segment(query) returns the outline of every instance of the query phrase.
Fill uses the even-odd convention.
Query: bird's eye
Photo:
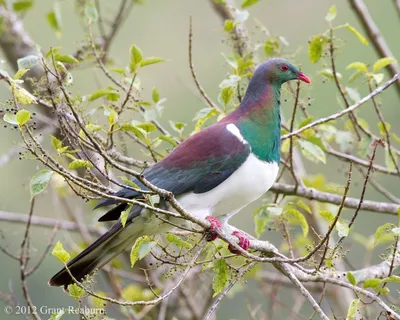
[[[281,70],[285,72],[289,69],[287,65],[282,65],[281,68]]]

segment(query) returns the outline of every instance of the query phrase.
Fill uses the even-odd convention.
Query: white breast
[[[207,192],[200,194],[188,193],[177,198],[181,205],[190,212],[202,218],[208,215],[220,216],[223,215],[225,221],[235,214],[250,203],[261,197],[264,193],[270,189],[276,178],[278,173],[278,165],[276,162],[270,163],[262,161],[252,154],[250,154],[246,161],[226,180],[215,188]]]

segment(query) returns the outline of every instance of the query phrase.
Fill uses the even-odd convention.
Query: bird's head
[[[262,73],[264,78],[268,80],[271,83],[279,85],[291,80],[300,80],[305,82],[309,84],[311,81],[310,79],[288,60],[281,58],[274,58],[270,59],[262,64],[257,68],[256,73]]]

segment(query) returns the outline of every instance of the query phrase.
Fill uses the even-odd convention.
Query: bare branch
[[[333,204],[340,205],[342,197],[338,195],[317,190],[313,188],[303,187],[299,187],[296,189],[295,185],[291,185],[280,183],[275,183],[270,190],[271,191],[277,193],[281,193],[287,195],[294,195],[302,197],[307,199],[320,201],[321,202],[328,202]],[[370,201],[371,200],[364,200],[360,209],[374,212],[396,214],[399,207],[399,205],[390,203]],[[347,197],[345,201],[344,206],[348,208],[352,208],[356,209],[359,204],[359,199],[355,198]]]

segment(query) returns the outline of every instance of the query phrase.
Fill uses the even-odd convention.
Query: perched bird
[[[144,177],[155,186],[172,192],[180,204],[189,212],[198,217],[208,220],[211,225],[208,240],[213,240],[217,237],[215,231],[228,221],[231,217],[243,208],[263,195],[273,184],[277,176],[280,159],[280,132],[281,128],[280,101],[281,85],[290,80],[301,80],[309,84],[311,80],[287,60],[280,58],[273,58],[259,65],[249,83],[245,96],[237,109],[217,123],[206,128],[186,139],[167,156],[143,172]],[[75,278],[80,280],[95,269],[102,267],[134,242],[139,236],[163,233],[169,230],[172,226],[156,217],[153,213],[133,205],[123,228],[120,219],[121,214],[129,205],[108,199],[101,202],[97,207],[116,205],[98,220],[109,221],[118,220],[109,230],[82,252],[68,263],[68,268]],[[53,286],[65,286],[73,282],[65,267],[50,279],[49,284]],[[143,197],[139,192],[124,188],[115,193],[115,196],[132,199]],[[249,239],[237,230],[231,233],[239,238],[239,246],[246,250],[249,246]],[[149,190],[136,179],[132,181],[144,190]]]

